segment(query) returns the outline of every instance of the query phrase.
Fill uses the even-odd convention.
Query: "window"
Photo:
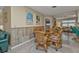
[[[65,20],[62,20],[62,26],[68,27],[73,26],[75,26],[76,20],[77,19],[69,19]]]

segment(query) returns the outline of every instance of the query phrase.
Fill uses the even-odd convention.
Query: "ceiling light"
[[[56,8],[56,6],[52,6],[52,8]]]

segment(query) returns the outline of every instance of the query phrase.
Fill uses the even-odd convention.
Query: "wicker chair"
[[[37,35],[36,35],[38,31],[44,31],[44,27],[40,26],[39,27],[35,27],[33,31],[34,33],[34,37],[36,37],[35,39],[35,43],[37,40]]]
[[[61,48],[62,47],[62,43],[61,36],[63,30],[61,29],[63,28],[57,27],[53,28],[51,31],[51,35],[50,35],[52,43],[52,45],[54,45],[57,52],[58,48]]]
[[[61,40],[62,28],[60,27],[59,26],[56,21],[55,21],[53,25],[51,31],[50,29],[51,33],[50,32],[51,36],[50,34],[52,45],[54,45],[57,52],[58,48],[62,47],[62,40]]]
[[[48,45],[47,44],[47,35],[46,37],[45,32],[39,31],[37,31],[35,35],[36,39],[37,39],[36,44],[36,49],[38,49],[40,47],[44,48],[45,52],[47,52]]]

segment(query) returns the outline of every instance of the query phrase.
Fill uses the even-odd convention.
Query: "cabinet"
[[[45,30],[47,30],[52,27],[53,19],[53,17],[45,17]]]

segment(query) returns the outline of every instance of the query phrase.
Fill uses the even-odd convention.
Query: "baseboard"
[[[19,44],[15,46],[11,47],[11,50],[16,48],[27,43],[32,41],[33,40],[35,39],[33,37],[33,39],[26,41]]]

